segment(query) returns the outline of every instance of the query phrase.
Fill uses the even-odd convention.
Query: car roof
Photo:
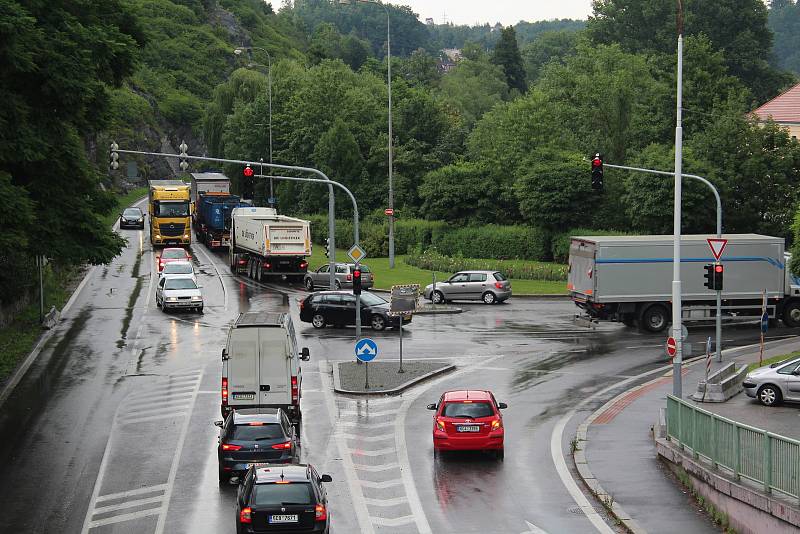
[[[142,211],[140,207],[132,206],[124,209],[123,211],[133,210],[137,210],[141,212]]]
[[[335,294],[339,295],[342,294],[353,295],[352,290],[329,290],[325,291],[318,291],[309,296],[320,295]],[[374,294],[368,291],[362,290],[362,294],[367,293]]]
[[[255,483],[271,483],[280,480],[287,480],[295,482],[309,482],[311,478],[310,471],[310,466],[305,464],[288,465],[280,464],[260,464],[255,469]]]
[[[253,422],[274,423],[280,422],[279,415],[278,415],[280,408],[253,408],[249,409],[233,410],[234,424],[241,424]]]
[[[462,271],[458,271],[454,274],[493,274],[496,272],[500,272],[496,270],[460,270]]]
[[[169,280],[174,280],[185,279],[190,280],[194,282],[196,282],[194,275],[190,274],[176,273],[169,275]]]
[[[487,390],[456,390],[452,391],[444,392],[444,401],[455,401],[474,400],[487,401],[491,400],[491,393]]]
[[[173,261],[168,264],[171,265],[189,265],[191,268],[193,265],[190,261],[186,260],[176,260],[178,261]]]
[[[186,249],[182,247],[166,247],[162,250],[165,251],[179,250],[185,252],[186,252]]]

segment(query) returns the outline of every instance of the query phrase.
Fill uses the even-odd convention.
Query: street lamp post
[[[265,48],[249,46],[251,47],[238,47],[233,51],[237,56],[246,51],[249,53],[253,50],[259,50],[263,52],[267,55],[268,59],[267,71],[268,75],[268,90],[269,112],[268,129],[269,127],[269,163],[273,164],[273,145],[272,122],[272,89],[271,66],[271,55]],[[274,206],[274,191],[272,178],[271,177],[269,182],[270,188],[270,206]],[[250,65],[263,67],[265,66],[255,63]],[[270,175],[272,171],[270,167]]]
[[[341,4],[350,4],[352,1],[379,5],[385,9],[387,20],[387,58],[388,112],[388,175],[389,195],[388,200],[389,216],[389,267],[393,269],[395,265],[394,224],[394,203],[393,180],[393,140],[392,117],[392,82],[391,67],[390,12],[388,6],[379,0],[337,0]]]
[[[677,31],[678,35],[677,50],[677,63],[675,152],[674,205],[673,281],[672,286],[672,299],[673,331],[672,335],[676,345],[676,351],[673,362],[673,395],[682,398],[682,341],[681,336],[682,332],[681,253],[681,205],[682,183],[682,78],[683,66],[682,62],[683,42],[683,19],[682,0],[677,0],[678,7],[677,20]]]

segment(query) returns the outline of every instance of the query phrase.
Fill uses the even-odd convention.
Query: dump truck
[[[182,245],[187,246],[191,244],[190,220],[190,186],[179,180],[150,180],[149,185],[148,203],[149,209],[150,239],[153,246],[172,245]]]
[[[311,254],[311,238],[309,221],[277,214],[275,208],[257,207],[236,207],[232,213],[231,236],[229,248],[229,261],[232,272],[245,273],[251,278],[258,280],[279,278],[298,282],[302,282],[308,267],[307,259]]]
[[[567,289],[572,299],[591,319],[617,321],[652,332],[664,331],[670,323],[672,314],[673,235],[641,235],[637,236],[575,236],[571,238]],[[783,238],[752,234],[729,234],[721,237],[728,240],[720,259],[723,268],[722,317],[732,319],[759,319],[762,315],[762,307],[766,301],[766,312],[771,320],[782,319],[787,326],[800,326],[800,280],[790,272]],[[712,321],[716,319],[716,291],[706,287],[706,265],[716,263],[707,239],[717,239],[711,235],[684,235],[681,239],[682,320],[687,322],[698,321]]]

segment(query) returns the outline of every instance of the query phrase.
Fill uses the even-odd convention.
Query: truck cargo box
[[[276,214],[276,210],[272,208],[254,207],[242,207],[234,209],[232,217],[233,222],[235,245],[239,249],[265,257],[272,256],[306,256],[311,254],[311,246],[310,225],[309,221]]]
[[[216,172],[205,172],[201,173],[191,173],[191,201],[197,203],[203,193],[220,194],[230,194],[230,179],[222,173]]]

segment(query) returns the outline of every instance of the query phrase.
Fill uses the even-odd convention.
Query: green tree
[[[507,98],[508,90],[503,72],[501,68],[488,62],[484,59],[472,60],[464,58],[458,63],[454,69],[442,77],[439,90],[443,102],[459,112],[462,117],[467,128],[471,128],[478,119],[495,105]]]
[[[566,56],[573,54],[581,33],[573,31],[562,30],[542,33],[529,43],[524,46],[521,52],[523,59],[528,80],[535,82],[544,66],[551,61],[563,61]]]
[[[332,125],[320,138],[314,150],[313,159],[315,166],[324,172],[331,179],[342,183],[354,192],[357,199],[361,197],[361,190],[369,184],[362,183],[364,167],[364,162],[357,140],[341,118],[336,118]],[[350,200],[341,193],[337,207],[341,215],[353,213]],[[309,192],[314,192],[310,196],[317,199],[326,198],[327,191],[318,184],[305,186]]]
[[[514,90],[514,89],[524,94],[527,90],[527,83],[525,77],[525,72],[516,37],[516,35],[513,25],[502,29],[500,38],[495,47],[492,56],[492,63],[501,67],[503,70],[508,88]]]
[[[434,170],[425,175],[419,188],[419,195],[423,200],[420,212],[429,220],[441,220],[461,224],[469,222],[491,222],[499,220],[508,220],[516,210],[511,206],[504,205],[500,199],[491,177],[490,169],[477,163],[461,162]]]

